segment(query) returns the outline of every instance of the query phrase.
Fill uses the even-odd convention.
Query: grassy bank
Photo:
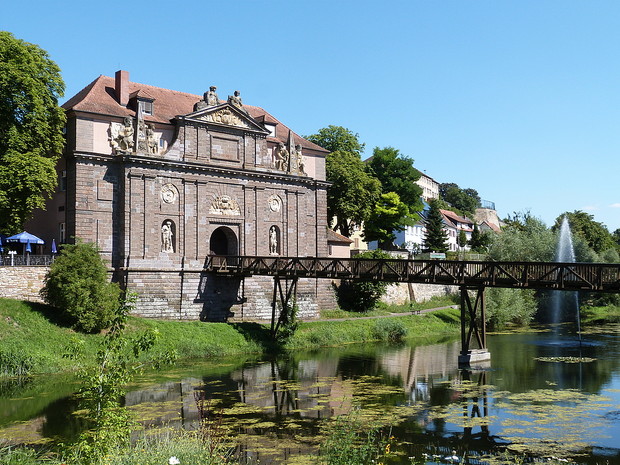
[[[274,347],[270,340],[268,326],[255,323],[207,323],[195,321],[173,321],[146,319],[134,317],[130,318],[129,325],[131,330],[156,329],[160,336],[155,350],[174,350],[180,358],[203,357],[222,357],[243,354],[258,354],[276,349],[294,350],[389,339],[389,335],[397,331],[400,338],[436,337],[445,334],[456,334],[458,321],[458,311],[449,309],[425,315],[370,319],[358,319],[354,321],[322,321],[301,323],[296,334],[281,347]],[[74,370],[76,362],[64,356],[72,341],[80,341],[85,360],[92,359],[102,335],[79,333],[66,326],[57,317],[53,308],[39,304],[0,298],[0,374],[15,375],[22,373],[45,373]],[[383,320],[390,320],[389,325]]]

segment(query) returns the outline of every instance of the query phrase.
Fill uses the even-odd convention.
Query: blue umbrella
[[[57,252],[57,248],[56,244],[55,239],[53,239],[51,247],[51,252],[52,254],[56,254]]]
[[[21,232],[21,233],[11,236],[5,239],[4,243],[23,243],[44,244],[45,242],[41,239],[27,232]]]

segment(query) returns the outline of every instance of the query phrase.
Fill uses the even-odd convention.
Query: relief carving
[[[122,155],[134,153],[140,153],[159,154],[159,138],[155,132],[155,128],[153,124],[146,124],[143,119],[139,115],[134,124],[134,118],[128,116],[124,118],[124,123],[111,122],[109,130],[110,134],[109,141],[115,155]]]
[[[203,117],[204,120],[210,122],[247,128],[248,126],[246,123],[229,109],[227,107],[222,109],[208,114]]]
[[[210,214],[216,214],[232,216],[236,216],[241,215],[241,210],[237,201],[229,196],[227,195],[222,195],[215,198],[212,203],[210,209]]]
[[[170,183],[166,183],[168,184],[163,185],[161,189],[161,198],[163,202],[167,204],[171,204],[175,202],[178,197],[178,191],[174,185]]]
[[[272,212],[278,212],[281,210],[282,202],[278,195],[273,195],[269,198],[268,202],[269,208]]]

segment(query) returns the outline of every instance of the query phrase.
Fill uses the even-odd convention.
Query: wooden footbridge
[[[274,290],[272,330],[276,331],[280,321],[275,322],[275,308],[278,295],[282,308],[286,308],[296,291],[297,278],[313,278],[414,283],[459,286],[461,293],[461,329],[462,349],[459,361],[467,363],[491,358],[486,347],[484,292],[486,287],[620,293],[620,264],[533,262],[458,261],[436,260],[380,259],[350,259],[311,257],[248,256],[208,256],[204,271],[238,277],[261,275],[274,277]],[[282,289],[282,280],[291,282]],[[470,294],[476,294],[473,305]]]

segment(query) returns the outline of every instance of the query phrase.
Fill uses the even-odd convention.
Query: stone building
[[[118,71],[114,77],[100,76],[63,105],[67,113],[66,150],[59,166],[60,188],[45,212],[40,212],[28,226],[29,230],[45,239],[47,243],[71,241],[73,236],[96,244],[113,269],[116,281],[139,294],[138,313],[145,316],[224,321],[230,319],[270,319],[273,279],[258,276],[237,280],[210,275],[202,271],[208,254],[222,255],[299,256],[327,256],[325,156],[327,151],[297,135],[262,108],[244,104],[238,91],[222,101],[214,85],[202,96],[131,82],[127,71]],[[320,306],[334,306],[328,283],[310,279],[298,281],[297,300],[302,316],[314,316]]]

